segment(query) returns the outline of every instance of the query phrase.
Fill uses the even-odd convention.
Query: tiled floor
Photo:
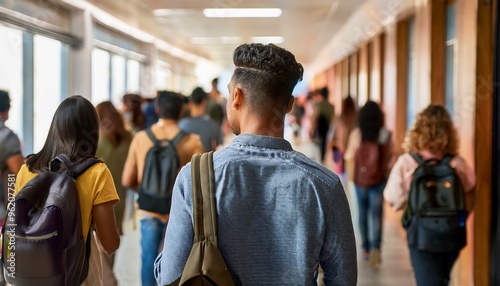
[[[386,206],[384,210],[383,242],[382,251],[382,264],[380,268],[374,269],[364,264],[358,256],[359,264],[359,270],[358,285],[363,286],[394,286],[398,285],[413,286],[415,284],[402,229],[399,222],[399,218],[400,214],[395,213]],[[139,243],[140,237],[138,227],[134,228],[130,218],[125,224],[124,228],[126,233],[122,238],[121,246],[116,255],[116,261],[114,269],[116,277],[120,286],[140,286],[140,247]],[[313,158],[318,158],[317,150],[313,143],[295,141],[294,148]],[[357,232],[355,195],[348,186],[346,190],[353,216],[354,226]],[[359,233],[356,234],[358,240]],[[325,164],[329,164],[328,160]]]

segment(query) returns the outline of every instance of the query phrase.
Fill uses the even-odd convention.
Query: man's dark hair
[[[9,94],[8,92],[4,90],[0,90],[0,112],[4,112],[9,111],[10,107],[10,99]]]
[[[198,106],[199,105],[205,100],[208,98],[208,94],[200,87],[196,87],[192,92],[190,96],[190,101],[196,105]]]
[[[319,91],[320,95],[324,98],[323,99],[327,100],[329,95],[329,91],[328,87],[324,87],[320,89]]]
[[[296,62],[294,55],[288,51],[273,44],[264,45],[258,43],[244,44],[236,48],[233,55],[233,60],[236,67],[233,76],[234,84],[240,84],[247,91],[248,102],[253,111],[257,111],[265,109],[264,107],[279,108],[285,110],[292,96],[293,90],[298,81],[302,80],[303,72],[303,68],[301,64]]]
[[[379,136],[380,129],[384,126],[384,115],[381,109],[377,103],[373,101],[367,101],[363,107],[360,110],[358,114],[358,125],[361,132],[361,136],[363,141],[377,141]]]
[[[157,104],[159,111],[159,117],[165,119],[171,119],[178,120],[180,117],[183,105],[186,103],[184,97],[175,92],[169,91],[157,91]]]
[[[212,85],[217,86],[218,84],[218,78],[215,78],[211,81]]]

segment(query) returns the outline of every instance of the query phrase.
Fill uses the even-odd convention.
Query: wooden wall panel
[[[400,147],[395,149],[402,153],[402,145],[406,132],[407,102],[408,74],[408,25],[407,21],[402,21],[397,24],[396,33],[396,68],[397,72],[396,79],[396,111],[394,137],[396,146]]]
[[[345,59],[341,61],[341,82],[342,80],[341,89],[342,97],[346,97],[349,94],[350,90],[350,71],[349,60],[350,59],[346,58]]]
[[[357,102],[359,92],[358,87],[358,52],[356,52],[349,56],[349,73],[350,71],[349,78],[349,93],[355,100]]]
[[[369,96],[371,100],[378,102],[382,102],[383,86],[383,78],[384,50],[383,52],[385,34],[381,34],[373,38],[371,45],[370,62],[371,62],[370,66],[371,70]]]
[[[386,29],[384,43],[385,47],[384,54],[384,79],[383,91],[384,96],[383,105],[385,113],[386,125],[388,128],[394,132],[394,138],[395,148],[398,153],[401,149],[400,144],[396,138],[396,118],[398,111],[396,106],[397,94],[397,24],[394,23],[387,26]]]
[[[359,51],[359,59],[358,68],[359,66],[358,75],[358,103],[360,106],[364,105],[369,98],[368,89],[369,91],[369,55],[368,57],[369,50],[368,45],[364,45]]]
[[[336,115],[340,115],[341,111],[341,105],[344,94],[342,91],[342,76],[343,74],[342,69],[342,65],[341,63],[337,63],[334,67],[334,87],[333,91],[334,95],[334,103],[335,111]]]
[[[490,238],[491,216],[492,166],[491,162],[492,158],[492,131],[493,115],[492,111],[493,101],[493,51],[494,43],[494,15],[493,3],[497,1],[479,1],[474,5],[477,5],[477,52],[475,106],[475,150],[476,172],[477,179],[476,190],[476,202],[474,214],[474,259],[473,263],[474,275],[474,285],[490,285]]]
[[[334,104],[335,100],[335,95],[334,91],[335,85],[335,70],[333,66],[326,71],[326,87],[328,88],[329,92],[329,102],[333,104]]]
[[[445,51],[446,29],[446,8],[447,4],[446,1],[430,1],[429,7],[431,15],[431,32],[430,34],[431,48],[430,52],[431,62],[430,76],[431,80],[431,102],[445,105],[445,63]]]
[[[416,6],[414,18],[414,45],[413,50],[415,54],[415,74],[416,72],[415,84],[416,100],[414,110],[417,113],[424,109],[431,101],[431,68],[432,70],[431,56],[433,52],[431,49],[431,5],[434,1],[428,1],[423,5]]]

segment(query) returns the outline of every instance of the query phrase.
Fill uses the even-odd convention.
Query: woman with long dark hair
[[[363,250],[362,255],[363,260],[369,261],[371,266],[378,267],[381,263],[381,255],[380,251],[382,239],[383,190],[385,186],[387,172],[391,154],[391,133],[384,126],[384,115],[378,104],[372,101],[367,101],[365,105],[361,108],[358,114],[358,127],[352,131],[350,135],[346,152],[344,158],[348,166],[348,174],[350,179],[353,180],[357,197],[358,207],[359,228],[360,230]],[[368,222],[371,217],[371,224]]]
[[[39,152],[28,156],[25,163],[17,175],[15,191],[16,195],[28,181],[42,172],[49,171],[52,159],[61,154],[65,154],[73,163],[90,158],[95,158],[99,136],[99,120],[95,108],[88,100],[81,96],[71,96],[63,101],[59,106],[56,111],[49,129],[48,135],[43,147]],[[90,228],[94,230],[102,248],[106,253],[111,254],[119,247],[120,239],[116,224],[113,206],[119,201],[110,171],[104,163],[96,163],[76,179],[76,184],[78,191],[82,223],[82,231],[86,239],[92,239],[87,236]],[[89,275],[87,279],[95,279],[96,273],[101,271],[92,262],[89,266]],[[96,256],[95,251],[91,251],[91,263]],[[92,280],[91,284],[96,285],[96,280]]]

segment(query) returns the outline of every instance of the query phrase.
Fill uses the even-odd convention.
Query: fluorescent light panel
[[[212,8],[208,9],[204,9],[203,12],[206,17],[213,18],[263,18],[280,17],[282,13],[282,10],[278,8]]]

